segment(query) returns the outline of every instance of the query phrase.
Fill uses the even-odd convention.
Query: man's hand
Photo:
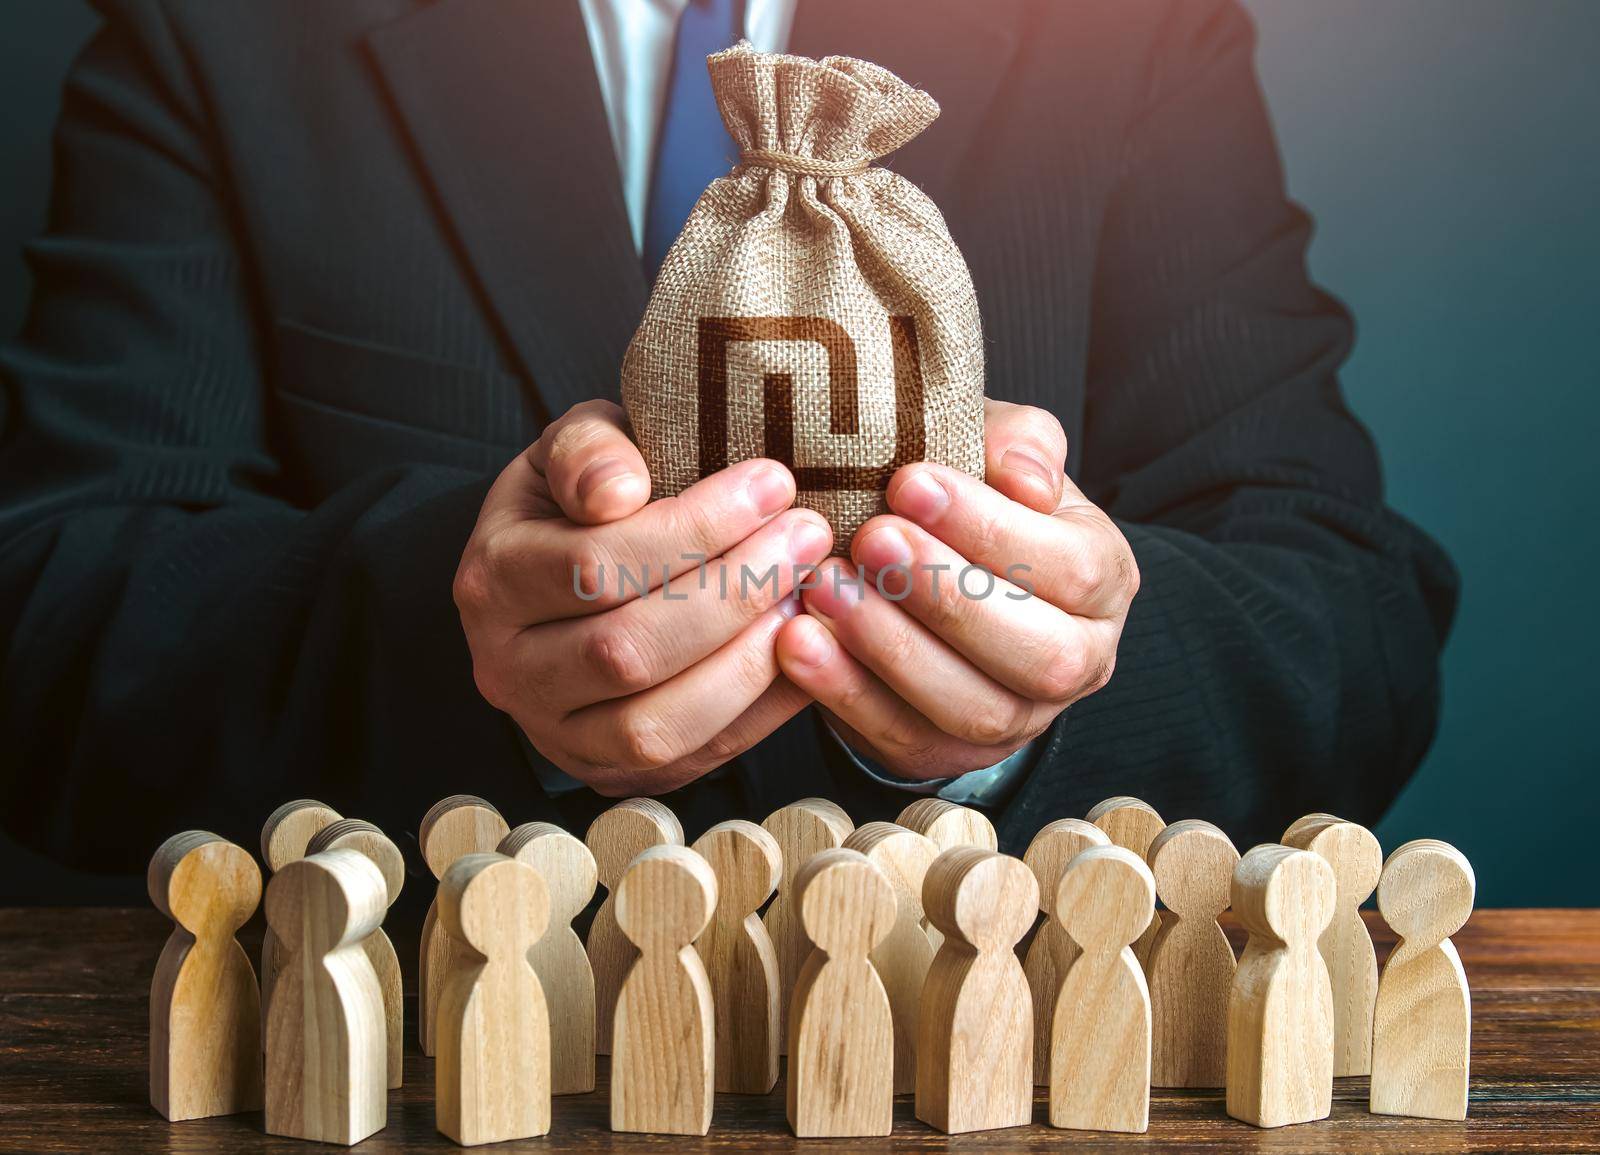
[[[622,410],[608,402],[587,402],[571,409],[504,470],[491,489],[457,571],[454,589],[480,690],[489,702],[512,716],[544,757],[603,795],[657,794],[687,783],[759,741],[811,700],[780,675],[775,656],[775,635],[797,613],[793,571],[821,561],[833,547],[829,525],[815,512],[791,508],[795,493],[792,475],[778,462],[760,459],[735,464],[676,495],[649,504],[650,482],[643,459],[627,434]],[[759,577],[776,568],[775,582],[740,581],[742,568]],[[637,581],[643,573],[647,595],[618,579]]]
[[[778,637],[778,659],[789,680],[815,698],[847,741],[903,778],[945,778],[995,764],[1043,731],[1066,706],[1104,686],[1113,672],[1119,635],[1140,580],[1132,551],[1117,526],[1065,477],[1066,439],[1060,424],[1047,411],[990,400],[986,412],[986,484],[954,469],[928,463],[905,466],[891,480],[887,497],[892,512],[865,523],[852,542],[852,559],[868,572],[860,588],[847,583],[854,573],[837,560],[824,564],[802,596],[808,613],[785,624]]]

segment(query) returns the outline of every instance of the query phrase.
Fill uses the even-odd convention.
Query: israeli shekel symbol
[[[728,345],[756,341],[812,342],[823,347],[828,363],[829,432],[839,437],[859,434],[859,378],[854,340],[838,323],[826,317],[737,317],[703,318],[698,323],[699,458],[702,477],[728,466]],[[888,318],[893,358],[896,435],[893,458],[884,466],[825,465],[797,466],[794,456],[794,381],[791,372],[771,372],[763,375],[763,455],[781,462],[792,470],[799,491],[883,490],[898,467],[925,457],[924,390],[914,318],[896,314]]]

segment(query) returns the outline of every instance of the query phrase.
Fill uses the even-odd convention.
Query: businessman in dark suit
[[[1375,820],[1419,761],[1433,733],[1456,577],[1441,551],[1383,505],[1376,454],[1335,381],[1352,327],[1303,269],[1309,222],[1288,200],[1251,64],[1251,27],[1231,0],[1041,1],[700,0],[662,7],[603,0],[100,0],[106,23],[67,81],[50,232],[29,250],[38,288],[24,335],[0,352],[6,403],[0,455],[0,742],[7,821],[21,840],[82,866],[133,869],[165,832],[196,824],[242,838],[283,798],[310,793],[399,830],[446,792],[484,793],[515,820],[543,816],[578,829],[617,793],[664,792],[692,832],[724,816],[755,817],[805,794],[836,798],[859,820],[891,816],[920,790],[986,807],[1014,851],[1045,821],[1130,792],[1171,815],[1208,817],[1248,844],[1312,808]],[[890,484],[891,512],[850,545],[869,570],[901,557],[1031,564],[1040,597],[972,612],[917,591],[902,603],[827,594],[667,608],[658,593],[617,604],[575,601],[569,566],[690,552],[815,562],[831,545],[781,469],[744,462],[671,501],[646,504],[649,481],[614,403],[618,366],[662,252],[721,147],[686,61],[738,34],[802,55],[858,54],[931,91],[945,109],[935,126],[889,161],[939,204],[972,270],[985,322],[990,397],[987,485],[913,465]]]

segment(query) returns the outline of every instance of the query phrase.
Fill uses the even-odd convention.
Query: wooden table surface
[[[1096,1151],[1127,1148],[1305,1151],[1600,1151],[1600,910],[1483,910],[1456,938],[1473,993],[1473,1062],[1469,1118],[1464,1123],[1378,1117],[1366,1113],[1366,1079],[1338,1079],[1329,1120],[1271,1131],[1260,1131],[1226,1117],[1220,1091],[1153,1092],[1150,1130],[1141,1137],[1058,1131],[1042,1124],[948,1139],[915,1120],[909,1097],[897,1101],[895,1132],[888,1140],[796,1140],[785,1123],[782,1086],[766,1097],[718,1096],[711,1133],[703,1138],[611,1134],[604,1080],[594,1095],[556,1098],[550,1135],[493,1148],[542,1151],[668,1147],[678,1151],[733,1151],[806,1146],[851,1151],[867,1147]],[[260,1113],[169,1125],[147,1105],[147,986],[170,924],[151,909],[3,909],[0,924],[0,1151],[306,1151],[307,1144],[264,1135]],[[432,1062],[415,1050],[415,999],[408,1004],[406,1087],[390,1094],[389,1126],[359,1146],[366,1152],[419,1148],[454,1149],[433,1128]],[[393,927],[413,991],[416,931]],[[259,917],[240,937],[254,956],[259,945]],[[1393,937],[1375,920],[1381,958]],[[1034,1117],[1047,1115],[1040,1097]]]

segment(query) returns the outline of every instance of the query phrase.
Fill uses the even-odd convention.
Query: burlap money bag
[[[861,523],[883,510],[886,483],[901,464],[934,460],[982,477],[984,462],[984,360],[979,312],[969,271],[934,203],[907,179],[869,163],[911,140],[938,117],[937,102],[881,67],[849,57],[808,58],[760,53],[744,43],[707,59],[722,119],[742,151],[741,162],[703,193],[663,264],[622,368],[622,397],[660,498],[732,463],[761,455],[782,461],[795,472],[800,503],[828,518],[841,556]]]

